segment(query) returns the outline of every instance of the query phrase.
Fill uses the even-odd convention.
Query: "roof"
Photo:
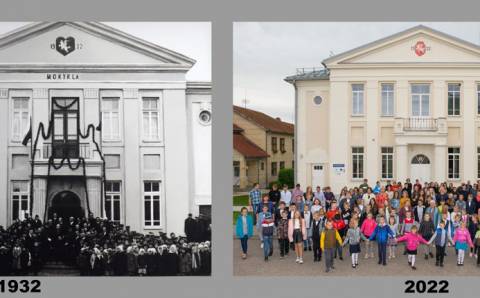
[[[233,124],[233,132],[235,133],[239,133],[244,131],[244,129],[239,126],[235,124]]]
[[[421,32],[428,33],[432,35],[436,35],[446,39],[450,40],[463,46],[480,52],[480,46],[452,35],[439,31],[424,25],[418,25],[407,29],[385,37],[352,49],[336,55],[330,57],[324,60],[323,61],[324,65],[330,63],[359,52],[372,48],[379,46],[391,40],[407,35],[413,34],[417,32]]]
[[[243,135],[238,133],[234,133],[233,136],[233,145],[234,149],[245,157],[248,158],[265,158],[269,156],[267,152],[262,149],[250,140]]]
[[[162,66],[164,68],[169,67],[173,69],[181,69],[188,70],[195,64],[195,60],[184,55],[139,38],[112,27],[99,22],[85,22],[36,22],[23,26],[0,36],[0,49],[2,49],[29,39],[33,38],[46,32],[51,31],[63,26],[68,26],[113,43],[157,60],[159,65],[154,65],[158,67]],[[154,66],[147,65],[146,67],[154,68]]]
[[[244,118],[253,122],[262,127],[266,130],[272,132],[284,134],[294,135],[294,125],[290,123],[284,122],[261,112],[237,106],[234,106],[234,112],[238,114]]]
[[[286,81],[290,83],[293,83],[294,81],[311,80],[329,80],[330,71],[327,68],[317,69],[314,68],[310,70],[303,68],[301,69],[297,69],[297,74],[295,75],[289,76],[284,79]]]

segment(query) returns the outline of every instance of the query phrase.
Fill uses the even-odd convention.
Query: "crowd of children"
[[[473,185],[469,182],[456,186],[452,184],[431,182],[422,184],[418,180],[412,184],[408,178],[404,183],[392,181],[382,185],[379,181],[371,188],[366,178],[360,186],[349,189],[345,186],[338,195],[334,194],[329,186],[324,188],[317,186],[314,192],[310,186],[304,192],[298,183],[291,192],[285,184],[281,192],[275,184],[268,193],[262,194],[257,183],[249,194],[249,207],[243,207],[236,224],[236,235],[241,241],[243,259],[247,258],[248,248],[248,239],[253,236],[255,227],[260,238],[266,262],[273,256],[273,235],[278,239],[280,258],[284,258],[293,249],[298,264],[304,263],[304,252],[313,250],[313,262],[319,262],[324,257],[326,273],[334,270],[334,258],[343,259],[343,248],[348,244],[352,268],[358,268],[361,249],[365,250],[364,258],[374,258],[374,242],[376,242],[379,265],[387,265],[387,259],[397,258],[397,246],[404,241],[403,255],[407,255],[408,263],[412,270],[416,270],[416,255],[423,252],[425,259],[435,258],[435,265],[443,268],[447,246],[454,246],[458,266],[464,266],[466,254],[480,266],[480,181]],[[435,256],[431,248],[435,247]]]
[[[127,227],[106,219],[95,218],[91,216],[87,218],[71,218],[64,220],[55,214],[52,218],[42,223],[38,216],[34,218],[28,216],[23,220],[16,220],[7,230],[0,226],[0,276],[17,275],[38,275],[47,263],[57,264],[62,263],[78,270],[80,275],[134,276],[181,275],[211,275],[211,259],[210,232],[202,228],[203,234],[194,236],[197,242],[189,242],[187,237],[177,237],[173,232],[169,235],[161,232],[157,235],[150,233],[145,235],[132,231]],[[190,214],[185,223],[192,219]]]

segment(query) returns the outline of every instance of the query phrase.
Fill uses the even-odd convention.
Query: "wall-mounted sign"
[[[415,53],[418,56],[422,56],[428,51],[430,51],[430,47],[426,45],[424,41],[417,41],[417,43],[411,48]]]
[[[79,80],[79,74],[73,73],[48,73],[47,72],[46,77],[47,80],[60,81]]]
[[[337,175],[344,174],[345,172],[345,164],[332,164],[332,166],[334,171]]]
[[[51,48],[64,56],[65,56],[73,52],[73,51],[82,49],[83,45],[80,43],[76,43],[74,38],[70,36],[71,37],[57,37],[56,42],[51,44]]]

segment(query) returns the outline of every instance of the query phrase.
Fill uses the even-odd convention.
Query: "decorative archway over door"
[[[61,217],[65,219],[71,217],[76,217],[74,218],[85,216],[84,210],[81,206],[81,202],[79,197],[74,193],[70,191],[62,191],[54,196],[52,200],[51,205],[48,212],[48,217],[52,218],[54,213],[56,213],[58,217]]]

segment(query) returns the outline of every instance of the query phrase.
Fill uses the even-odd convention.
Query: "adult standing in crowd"
[[[256,214],[260,212],[261,198],[262,193],[261,195],[260,187],[259,183],[255,183],[253,188],[249,193],[249,204],[250,208],[254,215],[253,217],[254,221],[254,224],[256,224]]]

